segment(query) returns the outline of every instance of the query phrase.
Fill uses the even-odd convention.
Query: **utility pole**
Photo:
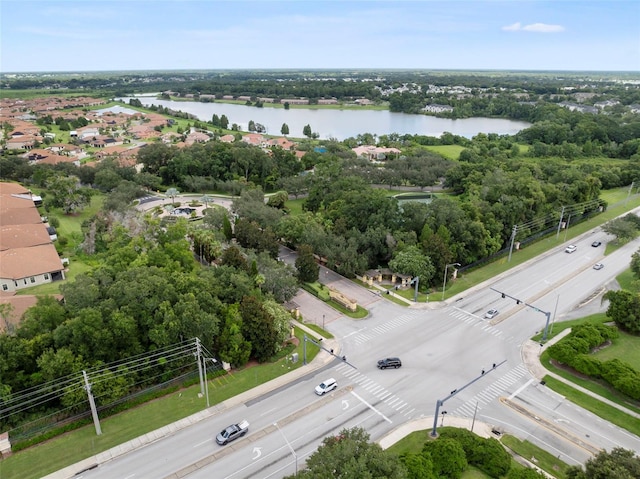
[[[560,219],[558,225],[556,239],[558,239],[562,223],[564,216],[565,206],[562,206],[561,214]]]
[[[91,391],[91,384],[89,383],[88,376],[85,370],[82,371],[85,383],[85,387],[84,387],[87,392],[94,424],[97,436],[102,434],[96,407],[95,404],[94,398]]]
[[[635,182],[632,182],[629,188],[628,192],[627,197],[624,204],[626,205],[630,197]]]
[[[201,391],[200,393],[202,397],[203,396],[205,395],[205,390],[203,377],[203,373],[201,361],[201,346],[199,338],[196,337],[196,356],[198,367],[200,383]]]
[[[517,233],[518,225],[514,225],[512,230],[512,234],[510,244],[510,249],[508,258],[508,262],[510,262],[512,254],[515,238]]]

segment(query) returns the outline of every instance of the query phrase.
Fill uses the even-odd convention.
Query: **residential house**
[[[295,148],[296,144],[284,137],[280,137],[282,138],[277,138],[268,140],[267,143],[270,146],[276,146],[288,151],[292,150]]]
[[[242,141],[255,146],[259,146],[265,148],[268,146],[266,138],[262,135],[257,133],[250,133],[242,136]]]
[[[381,161],[387,159],[389,155],[395,155],[396,157],[402,152],[396,148],[391,148],[379,147],[368,145],[363,145],[352,149],[358,157],[364,158],[370,161]]]
[[[31,192],[20,185],[12,183],[0,183],[0,291],[8,292],[64,278],[64,266],[54,246],[51,241],[49,233],[37,209]]]
[[[292,99],[282,99],[280,103],[285,104],[285,103],[289,103],[291,105],[306,105],[310,104],[308,99],[294,98]]]
[[[54,246],[50,244],[8,249],[0,252],[0,291],[14,291],[28,287],[49,283],[55,280],[64,279],[64,266]]]
[[[434,113],[452,112],[453,111],[453,107],[448,105],[434,104],[427,104],[423,109],[423,111]]]

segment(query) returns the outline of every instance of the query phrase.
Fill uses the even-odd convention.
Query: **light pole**
[[[442,418],[441,423],[441,427],[443,427],[444,423],[444,417],[447,413],[447,411],[443,411],[441,412]]]
[[[294,449],[287,439],[283,432],[279,427],[277,423],[278,422],[273,422],[274,425],[278,430],[282,436],[294,457],[295,461],[295,474],[297,477],[298,469],[297,454],[296,454]]]
[[[460,263],[450,263],[452,264],[447,264],[445,267],[444,277],[443,284],[442,296],[442,300],[444,300],[445,296],[445,292],[447,277],[448,267],[451,266],[461,266]]]

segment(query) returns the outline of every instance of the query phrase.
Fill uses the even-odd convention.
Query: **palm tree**
[[[204,194],[200,199],[205,205],[205,208],[208,208],[208,203],[212,201],[212,198],[208,195]]]
[[[172,202],[172,205],[175,201],[174,200],[176,196],[177,196],[181,193],[175,188],[170,188],[166,190],[165,195],[171,198]]]

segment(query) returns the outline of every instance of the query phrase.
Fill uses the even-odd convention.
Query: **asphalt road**
[[[574,241],[578,251],[568,255],[560,238],[556,250],[472,290],[438,308],[432,303],[405,309],[331,272],[321,271],[321,279],[356,300],[370,311],[369,317],[357,321],[343,316],[304,292],[294,298],[306,320],[325,325],[341,342],[341,351],[356,368],[335,360],[323,370],[314,372],[284,388],[221,413],[78,476],[85,478],[156,478],[160,477],[277,478],[293,473],[328,435],[337,435],[342,428],[363,426],[376,441],[406,422],[435,415],[436,402],[458,391],[441,406],[437,424],[456,418],[488,423],[503,431],[539,445],[570,464],[581,464],[599,449],[619,446],[640,451],[640,438],[607,423],[571,403],[539,383],[522,363],[522,344],[535,333],[554,326],[556,322],[606,309],[598,294],[620,272],[627,268],[632,253],[640,247],[640,241],[631,242],[603,259],[604,246],[591,248],[594,237],[606,242],[606,234],[598,231]],[[251,424],[248,436],[221,448],[214,442],[214,435],[227,425],[247,418]],[[313,393],[314,386],[330,376],[338,381],[339,388],[322,398]],[[375,361],[386,356],[401,356],[404,365],[400,369],[378,370]],[[494,307],[501,312],[492,320],[483,319],[484,313]],[[522,301],[521,305],[495,292],[492,288]],[[597,262],[604,262],[605,268],[597,271],[591,267]],[[292,261],[291,253],[283,252],[282,259]]]

